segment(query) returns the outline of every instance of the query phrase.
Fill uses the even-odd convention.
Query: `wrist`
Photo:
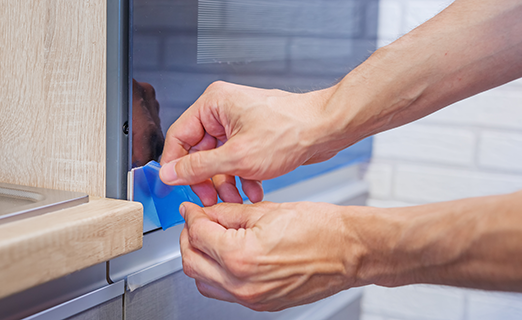
[[[408,227],[411,218],[397,210],[368,207],[345,207],[343,226],[345,239],[345,243],[357,243],[359,248],[354,278],[355,286],[374,284],[386,286],[396,286],[414,283],[414,275],[411,271],[417,259],[417,251],[404,247],[404,235]],[[346,261],[352,259],[353,253],[350,246],[346,246]]]
[[[337,149],[341,150],[365,138],[380,132],[399,126],[416,119],[417,115],[411,107],[417,103],[429,84],[427,79],[416,76],[424,72],[425,66],[419,61],[414,69],[412,58],[408,64],[403,61],[408,55],[408,43],[400,42],[379,49],[366,61],[344,77],[341,82],[331,88],[330,95],[322,107],[323,119],[321,131],[331,133],[324,140],[323,145],[334,144]]]
[[[309,157],[313,157],[326,152],[336,152],[341,149],[336,150],[332,143],[335,139],[337,128],[331,124],[330,115],[325,110],[325,106],[327,105],[337,89],[338,84],[331,87],[315,91],[308,92],[300,95],[300,106],[308,111],[308,118],[309,120],[306,126],[306,130],[302,131],[301,142],[302,146],[308,150],[309,150]]]

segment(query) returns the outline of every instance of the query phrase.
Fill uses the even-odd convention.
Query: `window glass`
[[[134,0],[132,56],[133,76],[136,80],[133,95],[147,95],[150,89],[145,83],[151,84],[155,92],[155,99],[141,99],[146,103],[133,104],[133,166],[141,165],[160,156],[162,150],[163,136],[169,127],[199,96],[210,83],[221,80],[264,88],[275,88],[295,92],[303,92],[331,86],[368,57],[376,48],[378,1],[356,0],[222,0]],[[332,159],[324,163],[302,167],[283,177],[264,183],[266,191],[271,191],[341,166],[369,159],[371,152],[371,139],[367,139],[340,153]]]

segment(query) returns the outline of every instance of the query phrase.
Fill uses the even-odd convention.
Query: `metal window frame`
[[[111,284],[88,293],[79,297],[75,298],[26,318],[23,320],[46,320],[63,319],[77,315],[82,312],[90,309],[118,297],[123,297],[124,291],[124,281],[120,281],[116,283]]]
[[[132,43],[131,38],[132,34],[132,0],[107,0],[107,9],[106,84],[106,189],[105,195],[109,198],[127,199],[127,173],[130,169],[132,156],[132,117],[132,99],[131,95],[132,67]],[[127,135],[124,131],[125,126],[129,129]]]

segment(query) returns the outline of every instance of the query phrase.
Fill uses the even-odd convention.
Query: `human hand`
[[[163,150],[164,140],[164,136],[161,128],[159,114],[159,104],[156,99],[154,89],[149,83],[139,82],[133,79],[133,88],[132,137],[133,141],[132,150],[132,163],[133,167],[142,166],[152,160],[159,160]]]
[[[170,128],[167,134],[160,175],[163,182],[171,185],[190,184],[205,206],[216,204],[218,194],[223,201],[241,203],[242,199],[235,185],[235,176],[240,176],[245,193],[253,203],[263,199],[263,191],[260,181],[273,178],[289,172],[301,165],[323,161],[333,157],[341,148],[323,147],[332,126],[324,122],[325,114],[320,108],[325,104],[332,89],[328,89],[302,94],[296,94],[278,90],[266,90],[220,82],[216,82],[208,87],[204,93]]]
[[[203,208],[191,203],[183,203],[180,211],[186,221],[185,227],[181,233],[180,244],[183,261],[183,270],[188,276],[194,278],[199,291],[205,296],[238,303],[258,311],[274,311],[318,300],[353,286],[361,285],[356,276],[363,247],[355,233],[347,232],[347,221],[341,212],[347,208],[324,203],[312,203],[308,202],[280,204],[265,202],[251,205],[244,205],[225,203]]]

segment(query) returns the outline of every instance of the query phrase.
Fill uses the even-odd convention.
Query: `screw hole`
[[[127,120],[123,125],[122,130],[123,128],[123,133],[126,135],[128,135],[129,131],[129,126]]]

